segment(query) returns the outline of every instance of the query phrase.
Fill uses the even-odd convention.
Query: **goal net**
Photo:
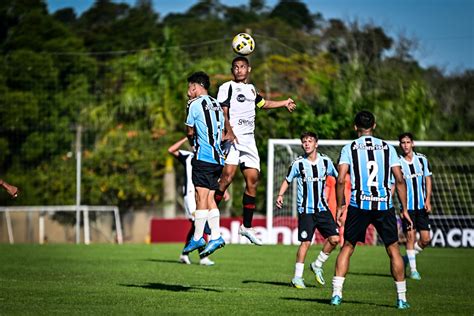
[[[415,151],[422,153],[428,157],[433,173],[433,182],[431,226],[432,246],[451,247],[474,247],[474,219],[473,202],[474,183],[473,179],[474,161],[474,142],[415,141]],[[288,169],[292,161],[303,153],[299,139],[270,139],[268,145],[267,205],[267,227],[270,238],[269,243],[283,242],[279,233],[284,228],[293,230],[292,243],[297,243],[297,235],[296,180],[290,185],[284,197],[284,206],[280,209],[274,207],[280,185],[287,175]],[[331,158],[335,165],[343,146],[351,140],[319,140],[318,152],[325,154]],[[335,214],[335,179],[328,178],[326,192],[331,210]],[[373,227],[369,226],[366,236],[366,244],[376,244],[378,239],[376,232]],[[315,242],[323,242],[323,237],[316,233]],[[387,141],[393,145],[398,149],[398,141]],[[346,180],[346,192],[350,191],[350,184]],[[398,211],[398,199],[394,198],[395,207]]]

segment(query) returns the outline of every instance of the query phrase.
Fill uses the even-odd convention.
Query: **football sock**
[[[410,267],[411,271],[416,271],[416,251],[414,250],[406,250],[406,252]]]
[[[318,256],[317,260],[315,262],[316,267],[321,268],[322,268],[323,265],[329,257],[329,254],[327,254],[322,251],[321,251]]]
[[[334,276],[332,281],[333,289],[333,293],[332,295],[333,297],[337,295],[338,296],[342,298],[342,292],[343,286],[345,279],[345,277],[342,277]]]
[[[419,242],[415,242],[414,249],[416,251],[416,255],[423,251],[423,248],[420,247],[418,243]]]
[[[395,281],[396,288],[397,292],[397,295],[398,299],[406,302],[406,281],[403,281],[399,282]]]
[[[256,197],[251,196],[244,193],[243,198],[243,223],[244,227],[248,228],[252,227],[252,225],[253,213],[256,207]]]
[[[300,278],[303,276],[304,267],[304,263],[300,263],[298,261],[295,265],[295,272],[294,276]]]
[[[198,241],[202,236],[203,238],[204,229],[208,216],[209,211],[207,210],[196,210],[194,214],[195,220],[194,222],[195,226],[195,230],[193,240]]]
[[[208,219],[207,219],[211,232],[211,240],[213,240],[217,239],[221,236],[220,231],[220,224],[219,220],[220,218],[220,214],[219,209],[215,208],[216,209],[211,209],[208,214]]]
[[[218,189],[215,191],[214,198],[217,205],[218,207],[219,205],[222,200],[224,196],[224,192],[223,192]]]

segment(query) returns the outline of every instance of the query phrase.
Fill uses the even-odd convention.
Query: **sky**
[[[384,31],[395,39],[401,34],[418,40],[419,46],[414,56],[423,67],[436,66],[448,73],[463,71],[467,69],[474,69],[474,6],[474,0],[304,0],[311,13],[321,13],[325,19],[336,18],[346,21],[358,20],[362,23],[372,23],[383,27]],[[176,13],[184,12],[199,1],[193,0],[153,0],[154,9],[163,17],[172,12]],[[67,7],[73,7],[78,15],[85,11],[92,6],[95,0],[46,0],[50,12]],[[223,4],[231,6],[247,5],[250,0],[219,0]],[[276,0],[266,0],[267,6],[273,7],[279,2]],[[114,0],[114,2],[126,2],[133,6],[137,0]]]

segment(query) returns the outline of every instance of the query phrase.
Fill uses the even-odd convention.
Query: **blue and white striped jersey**
[[[296,177],[297,181],[297,205],[299,213],[304,213],[311,214],[317,211],[328,211],[329,208],[325,194],[326,178],[328,176],[338,177],[338,174],[331,160],[327,156],[318,153],[316,161],[312,162],[305,156],[299,157],[293,161],[289,169],[286,181],[290,184]]]
[[[224,165],[224,157],[221,149],[222,133],[224,126],[224,118],[222,109],[219,103],[216,99],[208,95],[203,95],[190,101],[188,108],[188,115],[185,123],[187,126],[194,127],[194,137],[195,159],[206,162],[215,164]]]
[[[339,159],[339,164],[348,164],[350,169],[351,187],[352,190],[351,195],[350,205],[365,210],[389,210],[392,206],[392,200],[390,192],[390,181],[392,173],[391,167],[400,165],[395,148],[382,140],[371,136],[363,136],[344,146]]]
[[[428,160],[424,155],[414,152],[413,153],[413,157],[411,162],[407,161],[404,157],[400,156],[399,161],[401,165],[403,176],[405,180],[407,188],[407,209],[411,211],[424,209],[426,196],[426,183],[425,178],[432,175],[431,169]]]

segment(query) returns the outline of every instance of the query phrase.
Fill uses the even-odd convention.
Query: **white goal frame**
[[[10,215],[10,212],[39,212],[39,243],[43,245],[45,233],[45,228],[44,217],[47,212],[83,212],[84,224],[84,244],[89,245],[90,243],[90,234],[89,211],[102,212],[113,212],[115,221],[117,240],[117,244],[123,244],[123,236],[121,222],[119,214],[119,210],[117,206],[97,206],[79,205],[81,206],[73,205],[63,205],[61,206],[18,206],[0,207],[0,212],[4,212],[6,221],[9,241],[10,244],[14,244],[13,231]],[[76,235],[76,240],[78,244],[80,240],[80,236]],[[78,230],[76,230],[76,234],[80,234]],[[81,225],[79,221],[77,225]],[[80,222],[80,216],[78,218]]]
[[[274,172],[273,174],[274,167],[275,145],[300,145],[301,143],[300,139],[269,139],[268,144],[267,177],[266,216],[266,222],[268,234],[269,236],[273,236],[273,216],[274,202],[273,195],[275,187],[274,186]],[[474,147],[474,141],[416,141],[416,146],[423,147]],[[319,145],[343,146],[353,141],[354,140],[335,140],[321,139],[317,141]],[[399,146],[399,140],[390,140],[386,142],[394,146]]]

